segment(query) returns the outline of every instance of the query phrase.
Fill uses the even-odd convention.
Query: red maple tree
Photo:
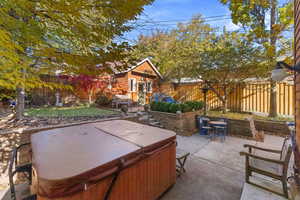
[[[95,97],[97,93],[101,92],[104,93],[108,90],[108,86],[110,81],[110,76],[103,76],[99,77],[90,75],[86,75],[82,74],[82,75],[73,76],[69,79],[75,87],[76,92],[80,92],[78,90],[82,91],[87,94],[89,103],[90,105],[93,101],[94,96]]]

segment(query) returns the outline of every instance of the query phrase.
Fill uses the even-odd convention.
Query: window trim
[[[147,81],[146,85],[146,89],[147,93],[152,93],[153,89],[153,81]],[[152,87],[149,87],[149,83],[150,85]],[[149,88],[150,88],[150,89],[149,90]]]
[[[130,78],[129,81],[129,92],[136,92],[136,79],[134,78]]]

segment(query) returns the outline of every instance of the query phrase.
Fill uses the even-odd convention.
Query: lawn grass
[[[116,111],[102,109],[94,107],[80,106],[76,106],[78,107],[56,107],[36,108],[25,109],[25,114],[26,116],[35,117],[82,117],[87,117],[100,116],[118,114],[118,112]]]
[[[253,114],[242,113],[228,112],[224,114],[220,111],[210,111],[206,114],[209,116],[214,117],[222,117],[232,119],[240,119],[242,120],[247,118],[248,117],[253,117],[255,119],[259,120],[276,121],[294,121],[294,119],[292,118],[279,117],[273,118],[262,116],[260,116]]]

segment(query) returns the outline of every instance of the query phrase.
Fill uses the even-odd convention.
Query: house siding
[[[135,102],[138,102],[139,100],[138,94],[139,90],[138,85],[141,81],[142,82],[146,83],[150,81],[152,82],[152,92],[147,92],[146,90],[145,99],[145,103],[149,103],[151,98],[152,94],[159,91],[159,82],[160,78],[159,76],[151,66],[151,64],[147,61],[146,61],[141,64],[130,71],[127,72],[122,75],[117,75],[116,78],[117,82],[121,87],[123,90],[127,91],[127,94],[130,99]],[[136,81],[136,90],[135,92],[131,92],[129,86],[129,80],[131,79],[135,79]]]

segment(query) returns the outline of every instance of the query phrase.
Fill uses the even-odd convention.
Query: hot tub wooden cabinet
[[[70,127],[51,130],[33,134],[31,138],[33,157],[33,185],[32,190],[38,194],[38,200],[155,200],[176,182],[176,136],[174,132],[123,120],[115,120],[103,122]]]

